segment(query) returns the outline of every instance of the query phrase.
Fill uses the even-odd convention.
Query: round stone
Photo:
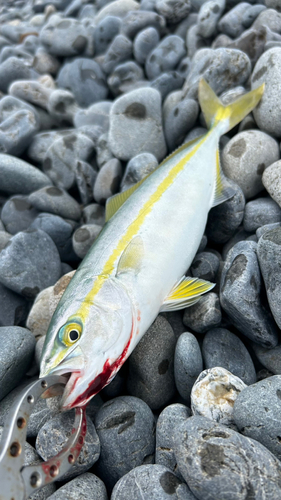
[[[1,190],[9,194],[28,194],[45,186],[51,186],[52,184],[51,180],[43,173],[39,169],[20,159],[12,156],[0,153],[0,166]]]
[[[157,168],[158,164],[157,160],[153,154],[149,153],[140,153],[134,157],[128,162],[121,184],[123,191],[131,187],[136,183],[143,179]]]
[[[188,332],[183,332],[177,340],[174,359],[174,373],[176,386],[179,393],[184,400],[190,403],[190,394],[195,381],[203,369],[203,363],[202,356],[199,344],[195,336]]]
[[[271,165],[265,169],[262,178],[262,182],[264,186],[270,195],[273,200],[281,207],[281,160],[275,162]]]
[[[219,298],[217,294],[213,292],[210,292],[200,298],[198,302],[194,305],[184,310],[183,322],[186,327],[189,328],[198,333],[204,333],[210,329],[219,326],[221,322],[222,317]]]
[[[186,51],[184,42],[181,38],[176,35],[168,35],[167,37],[163,38],[159,44],[150,53],[146,60],[145,68],[147,76],[151,80],[155,78],[165,71],[173,70],[178,64],[182,58],[186,56]]]
[[[269,197],[264,198],[258,198],[254,200],[248,202],[245,207],[244,217],[243,224],[245,231],[249,232],[254,232],[260,227],[265,225],[274,223],[281,222],[281,209],[277,203]]]
[[[49,500],[64,500],[68,499],[75,500],[79,500],[83,498],[83,500],[108,500],[106,489],[104,483],[95,475],[91,473],[87,472],[82,474],[68,482],[63,486],[62,486],[54,493],[49,497],[48,496]]]
[[[1,218],[4,224],[7,231],[11,234],[15,234],[28,228],[37,216],[38,212],[32,205],[28,199],[28,196],[15,195],[11,197],[3,206],[1,213]]]
[[[149,53],[156,47],[160,40],[159,33],[157,29],[153,27],[147,27],[138,33],[134,40],[133,50],[134,56],[136,60],[139,64],[144,64]]]
[[[29,197],[29,200],[34,207],[41,211],[46,212],[52,213],[59,216],[75,220],[79,220],[81,215],[81,210],[79,205],[74,198],[61,188],[55,187],[47,187],[33,192]]]
[[[115,194],[119,191],[120,184],[122,176],[122,167],[120,161],[114,158],[104,164],[100,170],[97,175],[93,191],[94,198],[98,204],[104,204],[108,198]]]
[[[73,247],[76,254],[79,258],[83,259],[87,253],[103,228],[99,225],[95,224],[84,224],[74,231],[72,239]]]

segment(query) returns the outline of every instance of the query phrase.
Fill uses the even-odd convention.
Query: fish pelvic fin
[[[164,301],[160,311],[161,312],[173,311],[182,309],[194,305],[201,297],[201,295],[211,290],[216,284],[200,279],[196,278],[192,278],[184,276],[180,281],[172,290],[168,297]]]
[[[222,129],[221,133],[223,134],[228,132],[253,110],[260,100],[263,94],[265,85],[263,84],[257,88],[240,97],[232,103],[225,106],[223,105],[212,89],[204,79],[201,79],[199,83],[199,90],[198,92],[199,102],[205,118],[208,128],[212,128],[220,124]]]

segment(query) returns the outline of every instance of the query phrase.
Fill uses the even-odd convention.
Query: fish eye
[[[77,341],[79,337],[79,333],[78,330],[74,329],[70,331],[68,335],[71,342],[75,342]]]
[[[71,323],[64,325],[61,329],[60,336],[62,341],[66,346],[70,346],[77,342],[80,338],[82,333],[82,326],[78,323]]]

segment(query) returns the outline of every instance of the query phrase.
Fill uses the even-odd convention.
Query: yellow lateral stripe
[[[105,264],[100,277],[97,277],[92,288],[81,305],[76,314],[82,317],[84,322],[89,312],[89,309],[93,303],[94,298],[103,285],[105,279],[104,275],[110,275],[112,272],[117,259],[125,249],[128,244],[137,233],[142,225],[146,217],[150,212],[155,204],[166,190],[168,188],[172,185],[176,177],[184,168],[186,164],[195,154],[206,139],[207,133],[198,144],[181,160],[171,170],[167,176],[159,185],[149,199],[140,210],[135,220],[131,223],[126,232],[120,239],[117,245]]]

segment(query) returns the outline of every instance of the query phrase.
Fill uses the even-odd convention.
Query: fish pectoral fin
[[[132,272],[136,274],[140,271],[144,254],[144,247],[142,238],[139,236],[137,236],[132,239],[123,252],[121,256],[118,264],[117,271],[116,275],[118,276],[122,273],[128,272]]]
[[[223,172],[221,168],[219,156],[219,151],[217,148],[216,155],[216,185],[213,203],[212,202],[212,207],[214,207],[229,199],[234,196],[235,192],[235,190],[228,184],[227,179],[223,173]]]
[[[184,276],[176,286],[172,290],[168,297],[165,299],[163,304],[159,312],[173,311],[181,309],[186,308],[196,303],[201,297],[201,295],[211,290],[216,284],[197,278],[193,278]]]

